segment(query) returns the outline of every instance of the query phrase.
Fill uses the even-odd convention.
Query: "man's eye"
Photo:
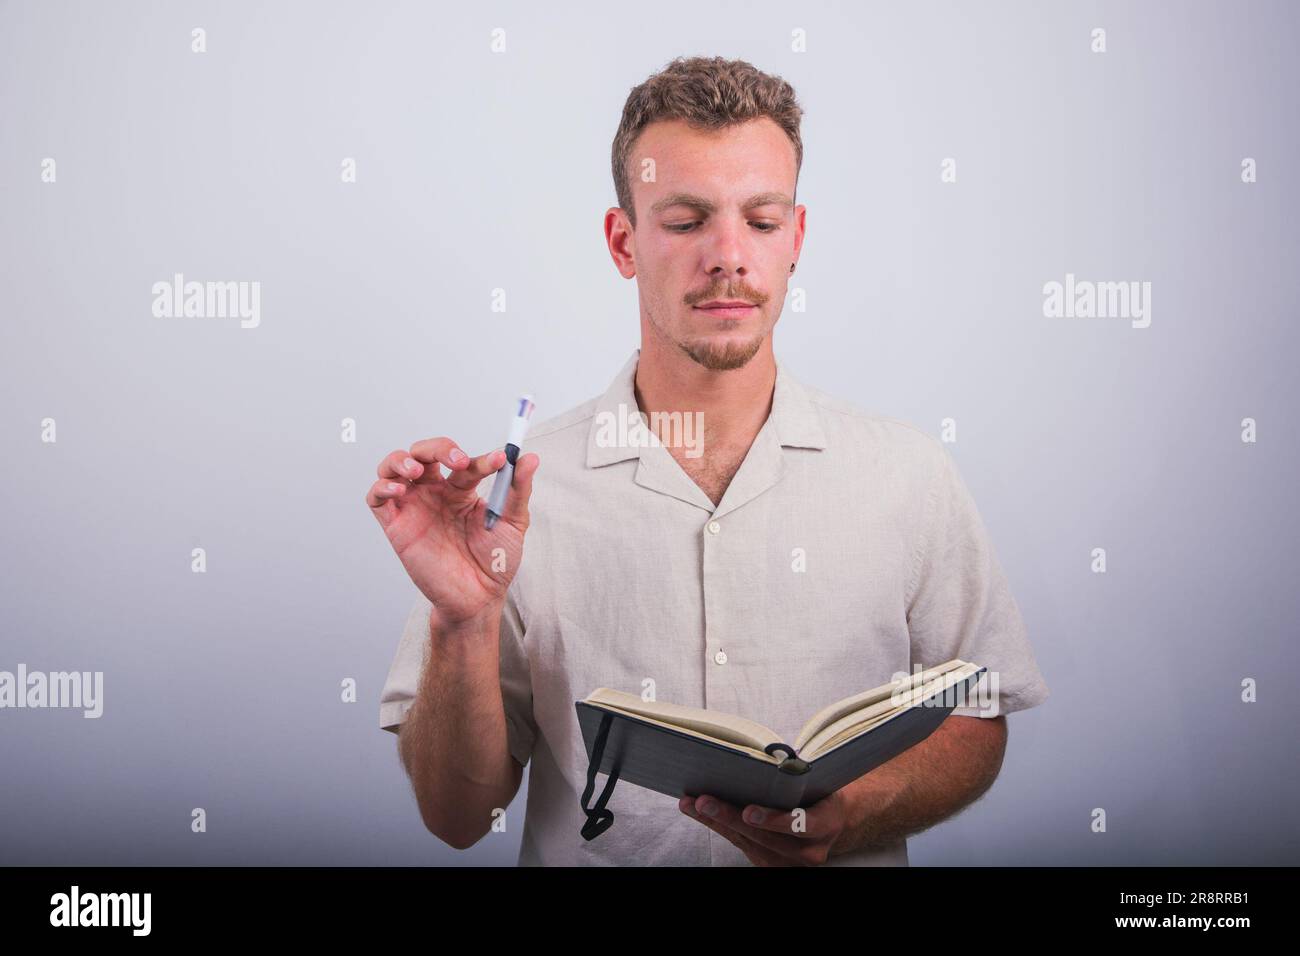
[[[700,222],[696,221],[694,222],[679,224],[667,224],[666,227],[669,231],[680,233],[690,232]],[[760,231],[765,233],[774,231],[779,228],[779,224],[762,222],[753,223]]]

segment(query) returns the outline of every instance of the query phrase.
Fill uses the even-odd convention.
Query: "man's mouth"
[[[719,318],[745,318],[757,310],[754,304],[740,300],[715,300],[698,305],[694,308],[711,316]]]

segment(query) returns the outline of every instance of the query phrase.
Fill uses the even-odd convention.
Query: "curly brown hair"
[[[628,166],[633,144],[646,125],[657,120],[681,119],[698,129],[718,129],[761,117],[771,118],[787,135],[794,146],[796,162],[796,185],[803,158],[799,124],[803,113],[791,85],[779,77],[762,72],[748,62],[717,57],[679,57],[630,91],[612,147],[612,170],[619,207],[625,212],[633,228],[636,224]]]

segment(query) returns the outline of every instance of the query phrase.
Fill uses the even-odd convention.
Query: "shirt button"
[[[715,662],[720,665],[727,663],[727,656],[724,651],[720,650],[714,655]]]
[[[720,531],[720,522],[716,521],[710,521],[707,526],[707,530],[712,534],[718,534]]]

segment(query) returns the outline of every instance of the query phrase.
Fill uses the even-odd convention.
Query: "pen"
[[[498,472],[489,496],[485,519],[485,528],[490,531],[504,512],[508,493],[522,442],[528,427],[529,419],[535,407],[530,394],[525,394],[518,399],[515,415],[510,424],[509,435],[505,446],[506,462]]]

